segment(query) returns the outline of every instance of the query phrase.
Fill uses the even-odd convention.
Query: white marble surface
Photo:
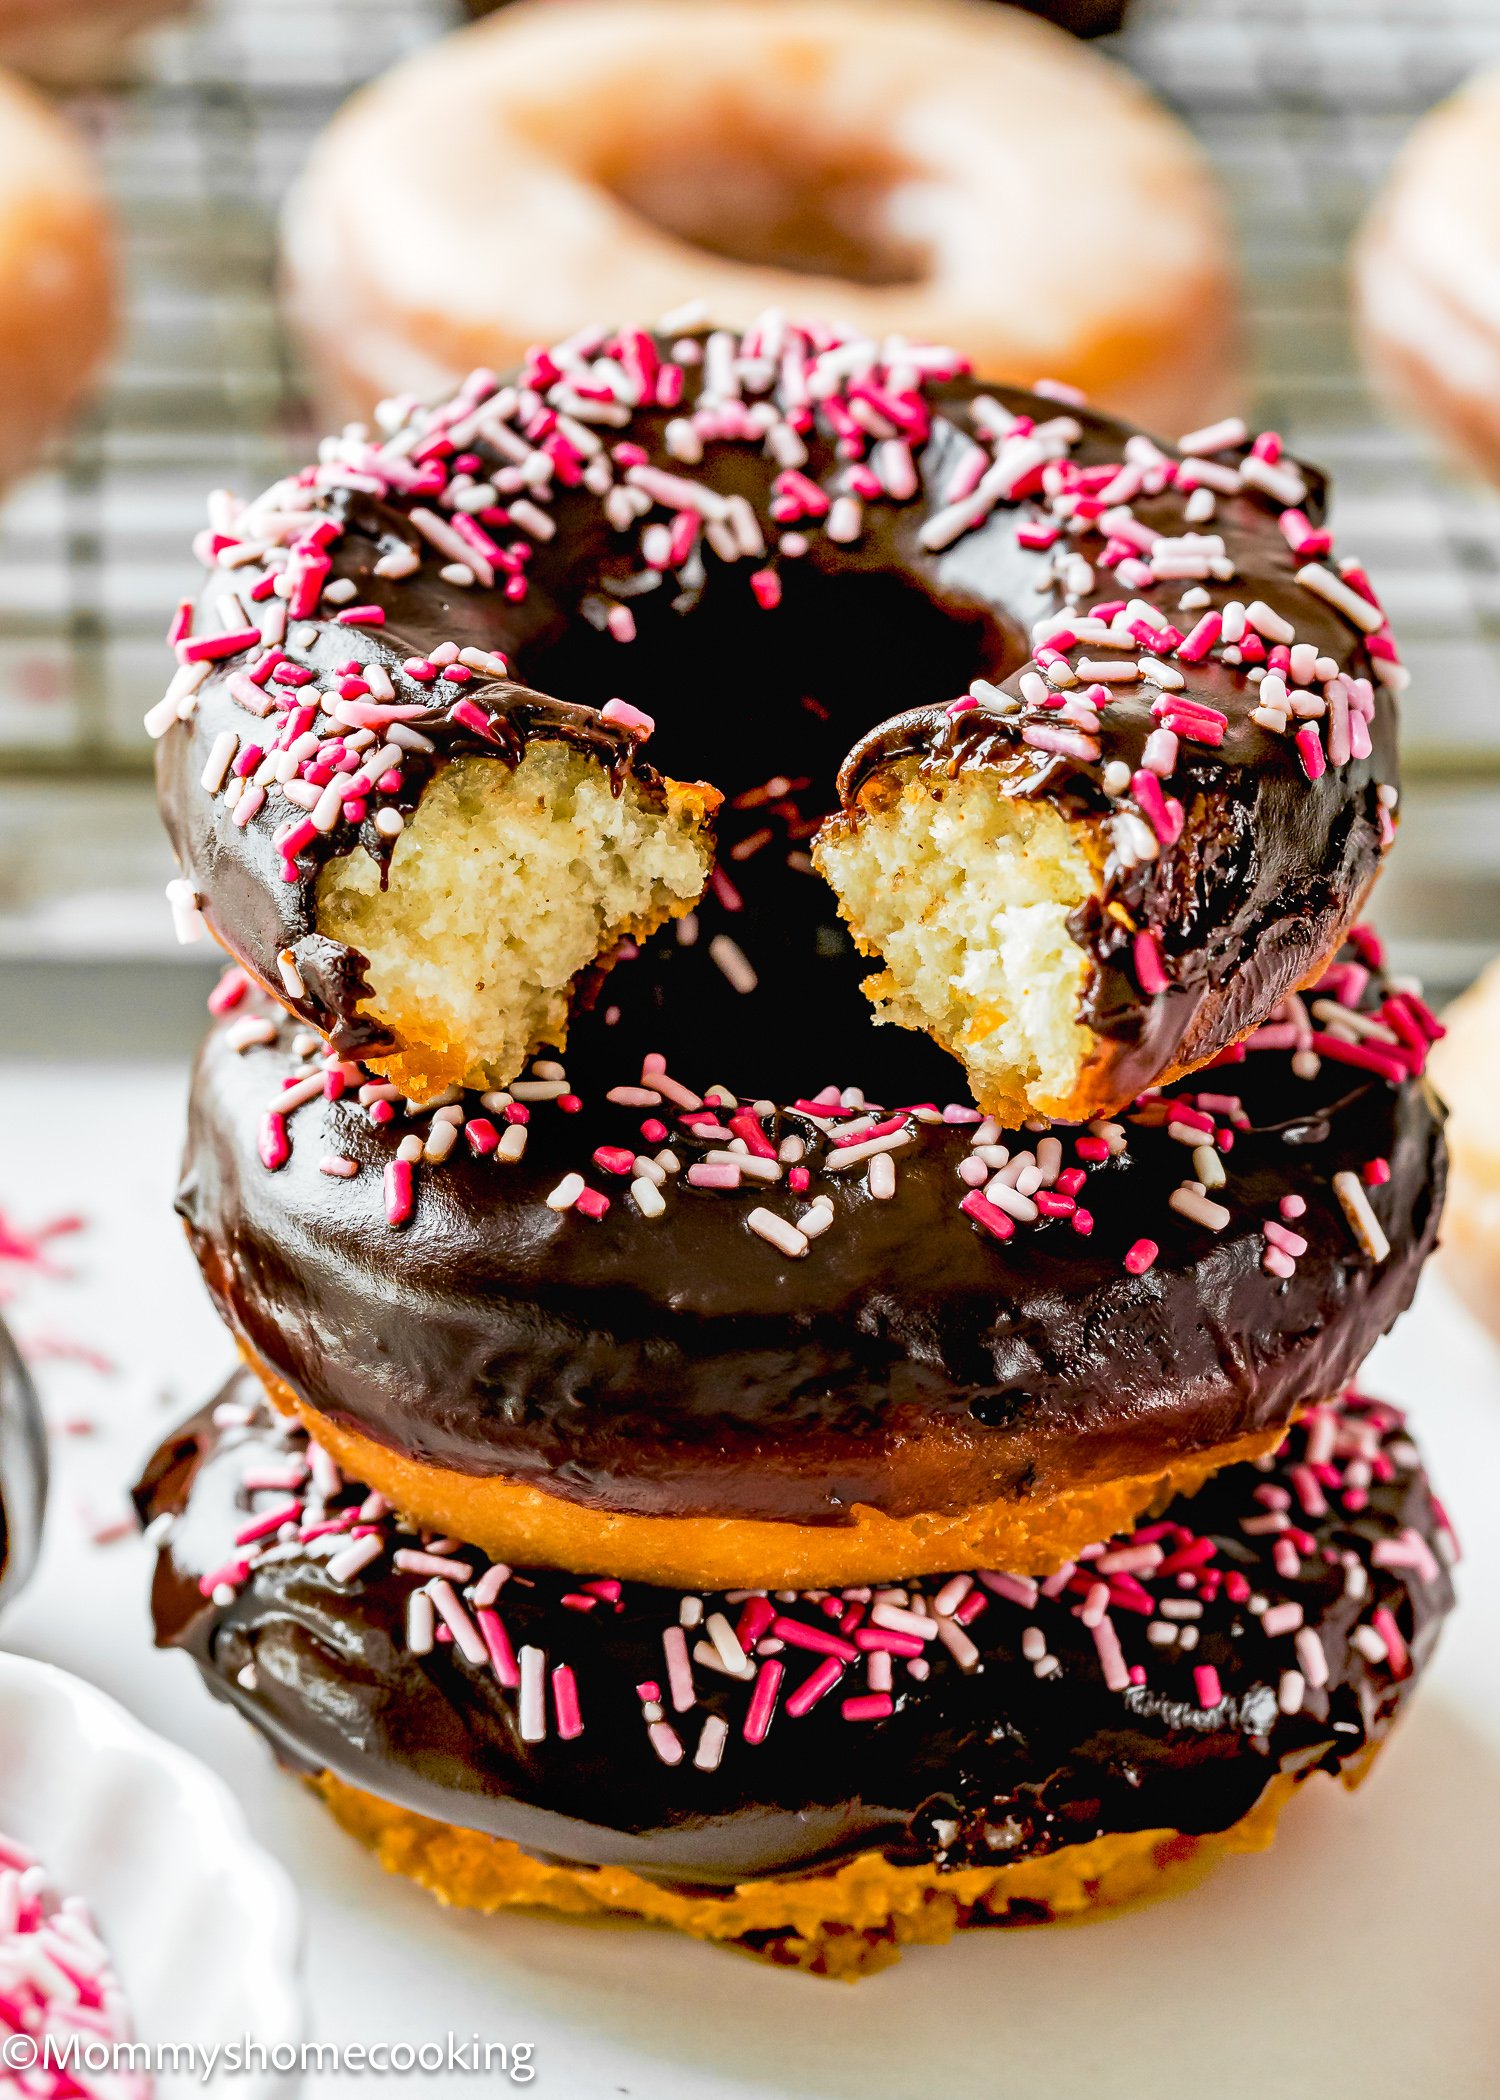
[[[1500,2048],[1493,1951],[1500,1943],[1500,1354],[1430,1278],[1414,1311],[1378,1353],[1367,1383],[1409,1407],[1468,1550],[1460,1604],[1423,1695],[1366,1788],[1352,1798],[1319,1781],[1293,1809],[1272,1853],[1235,1862],[1185,1897],[1083,1927],[970,1935],[851,1990],[763,1969],[732,1956],[646,1930],[460,1916],[384,1876],[269,1759],[249,1730],[207,1697],[186,1659],[152,1651],[146,1610],[147,1552],[136,1538],[95,1547],[88,1531],[124,1507],[123,1486],[157,1434],[203,1397],[229,1360],[170,1210],[185,1078],[168,1069],[0,1065],[0,1211],[26,1225],[76,1209],[89,1229],[55,1245],[72,1278],[39,1282],[0,1260],[0,1285],[22,1337],[64,1334],[109,1354],[114,1375],[59,1361],[39,1366],[51,1418],[93,1418],[95,1434],[56,1436],[53,1504],[43,1570],[3,1626],[4,1643],[84,1674],[228,1778],[264,1844],[290,1868],[306,1904],[312,2034],[325,2041],[437,2041],[448,2032],[536,2044],[535,2090],[576,2100],[910,2100],[929,2092],[950,2100],[1200,2100],[1492,2100]],[[422,2074],[414,2088],[442,2100],[504,2081]],[[317,2073],[308,2093],[351,2092],[356,2081]]]

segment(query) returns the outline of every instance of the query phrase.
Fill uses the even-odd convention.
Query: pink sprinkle
[[[1012,1237],[1015,1231],[1014,1221],[994,1204],[979,1190],[970,1191],[961,1201],[959,1207],[962,1212],[998,1240],[1005,1241]]]
[[[602,1219],[610,1207],[610,1200],[600,1192],[586,1187],[577,1199],[574,1208],[584,1215],[596,1220]]]
[[[224,973],[208,996],[207,1007],[210,1014],[217,1016],[228,1012],[239,1005],[250,989],[251,981],[245,971],[238,967],[233,967]]]
[[[771,1724],[778,1692],[784,1673],[784,1666],[779,1660],[772,1658],[762,1662],[751,1696],[743,1728],[744,1739],[750,1744],[757,1744],[764,1740]]]
[[[1170,982],[1165,967],[1159,940],[1155,933],[1147,929],[1141,929],[1133,937],[1133,957],[1138,982],[1142,991],[1149,997],[1158,997],[1169,988]]]
[[[1320,778],[1326,769],[1326,759],[1323,745],[1315,724],[1308,722],[1296,732],[1295,741],[1306,778],[1311,782]]]
[[[192,630],[194,605],[192,599],[185,597],[179,603],[168,628],[166,637],[167,645],[173,648],[190,637]]]
[[[1200,1707],[1207,1710],[1218,1706],[1223,1696],[1218,1674],[1214,1666],[1205,1664],[1194,1668],[1194,1682]]]
[[[643,740],[652,735],[656,725],[653,717],[621,699],[613,697],[601,710],[601,719],[611,722]]]
[[[602,1170],[618,1176],[628,1175],[632,1172],[634,1154],[627,1148],[602,1145],[595,1149],[593,1156],[595,1162]]]
[[[385,1206],[388,1223],[394,1227],[405,1223],[412,1214],[414,1196],[412,1165],[409,1161],[397,1159],[389,1162],[385,1168],[384,1181]]]
[[[753,572],[750,576],[750,586],[758,604],[764,610],[774,610],[781,604],[782,590],[779,575],[774,570],[763,568]]]
[[[383,626],[385,622],[385,612],[381,607],[371,604],[345,607],[336,614],[337,622],[344,625],[374,627]]]
[[[1222,631],[1222,615],[1215,610],[1204,613],[1186,637],[1178,646],[1175,652],[1179,660],[1196,663],[1204,659],[1219,639]]]
[[[499,1135],[493,1122],[486,1118],[474,1118],[464,1124],[464,1134],[471,1151],[478,1157],[486,1156],[495,1150],[499,1141]]]
[[[176,646],[179,663],[188,664],[204,661],[218,661],[242,652],[259,644],[262,638],[260,628],[250,628],[229,633],[183,641]]]
[[[851,1722],[872,1721],[888,1717],[894,1710],[894,1700],[889,1693],[859,1695],[842,1701],[841,1712],[844,1719]]]
[[[473,1613],[484,1641],[495,1676],[502,1688],[513,1690],[519,1688],[520,1672],[509,1636],[497,1612],[490,1606],[478,1606]]]
[[[1158,1259],[1159,1251],[1158,1244],[1144,1237],[1136,1241],[1126,1253],[1123,1265],[1128,1273],[1138,1276],[1148,1271]]]
[[[1408,1647],[1389,1608],[1381,1605],[1372,1612],[1372,1625],[1387,1647],[1389,1664],[1393,1677],[1401,1679],[1410,1673],[1411,1665]]]
[[[471,699],[464,697],[455,702],[449,710],[450,719],[461,724],[491,743],[500,741],[491,718]]]
[[[812,1709],[839,1681],[843,1673],[844,1663],[837,1658],[831,1657],[818,1665],[803,1682],[785,1701],[785,1710],[792,1718],[800,1718]]]
[[[1130,1679],[1117,1633],[1107,1613],[1091,1629],[1106,1686],[1112,1691],[1121,1691],[1128,1687]]]
[[[285,1116],[274,1111],[267,1111],[261,1119],[258,1148],[260,1160],[267,1170],[276,1171],[285,1165],[291,1155],[291,1147],[287,1133]]]
[[[301,1503],[294,1499],[277,1507],[255,1519],[236,1534],[233,1543],[237,1546],[246,1546],[274,1533],[285,1523],[295,1521],[301,1513]]]
[[[570,1666],[559,1663],[552,1671],[552,1689],[558,1736],[564,1740],[573,1740],[582,1733],[583,1728],[574,1673]]]

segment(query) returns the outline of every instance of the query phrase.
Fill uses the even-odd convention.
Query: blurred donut
[[[1010,4],[1017,6],[1024,11],[1044,18],[1075,35],[1093,37],[1117,32],[1123,26],[1129,0],[1010,0]],[[478,17],[495,12],[501,7],[510,4],[510,0],[464,0],[470,16]]]
[[[1357,1781],[1407,1701],[1451,1606],[1454,1543],[1397,1411],[1353,1394],[1311,1411],[1273,1462],[1231,1468],[1155,1522],[1089,1550],[1046,1584],[988,1572],[896,1588],[723,1596],[489,1565],[471,1546],[406,1530],[291,1426],[274,1422],[245,1374],[157,1451],[136,1494],[158,1552],[152,1602],[158,1645],[186,1649],[214,1693],[239,1710],[383,1862],[458,1905],[628,1912],[823,1974],[857,1974],[966,1924],[1043,1921],[1149,1892],[1184,1861],[1268,1843],[1283,1802],[1315,1770]]]
[[[1500,480],[1500,68],[1480,75],[1416,125],[1372,208],[1354,252],[1354,281],[1363,345],[1376,378],[1453,452],[1493,480]]]
[[[52,88],[72,88],[116,80],[127,66],[130,42],[148,24],[186,12],[193,0],[0,0],[0,63]]]
[[[1009,1137],[965,1108],[844,1106],[836,1090],[780,1108],[693,1090],[665,1069],[592,1077],[582,1064],[415,1112],[252,1001],[233,1006],[209,1033],[194,1081],[179,1208],[216,1307],[282,1406],[296,1410],[346,1467],[418,1520],[502,1557],[670,1583],[773,1587],[888,1579],[968,1565],[1041,1572],[1221,1465],[1265,1453],[1298,1407],[1339,1390],[1407,1303],[1435,1236],[1444,1180],[1440,1122],[1423,1079],[1418,1010],[1351,955],[1319,987],[1306,1034],[1291,1014],[1253,1035],[1237,1062],[1144,1100],[1118,1123]]]
[[[1478,1319],[1500,1335],[1500,1119],[1495,1106],[1500,1094],[1500,963],[1491,963],[1474,984],[1444,1012],[1447,1035],[1433,1046],[1432,1076],[1450,1112],[1447,1127],[1451,1148],[1452,1176],[1440,1247],[1440,1260],[1445,1273]]]
[[[114,333],[116,273],[112,224],[94,168],[73,129],[24,83],[0,72],[0,483],[28,467],[65,420],[93,377]]]
[[[319,143],[285,213],[288,306],[333,418],[365,413],[386,394],[432,395],[477,363],[502,369],[604,315],[645,324],[691,300],[741,328],[769,307],[826,314],[859,333],[951,343],[996,380],[1061,379],[1154,428],[1189,429],[1233,406],[1237,304],[1231,238],[1216,185],[1194,141],[1132,78],[1049,25],[1009,10],[950,0],[713,0],[580,0],[561,6],[520,4],[415,56],[349,102]]]

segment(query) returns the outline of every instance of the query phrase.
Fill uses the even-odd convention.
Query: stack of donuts
[[[1237,421],[1157,440],[1051,390],[988,386],[953,350],[767,314],[743,331],[682,311],[652,329],[593,327],[428,403],[396,397],[251,502],[216,493],[198,547],[207,581],[171,622],[178,669],[151,716],[182,936],[209,931],[229,953],[194,1080],[178,1209],[242,1366],[161,1449],[136,1491],[156,1547],[155,1624],[381,1860],[454,1904],[634,1914],[821,1974],[854,1976],[962,1926],[1059,1917],[1130,1898],[1193,1861],[1261,1845],[1312,1774],[1358,1780],[1405,1705],[1451,1603],[1452,1536],[1397,1411],[1351,1390],[1368,1348],[1405,1309],[1439,1226],[1443,1118],[1423,1071],[1439,1026],[1359,915],[1396,831],[1398,651],[1367,574],[1332,549],[1322,477]]]

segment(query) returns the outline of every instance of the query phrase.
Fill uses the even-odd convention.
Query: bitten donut
[[[343,1465],[412,1516],[506,1558],[664,1582],[773,1587],[902,1577],[968,1565],[1043,1571],[1221,1465],[1266,1452],[1304,1401],[1337,1392],[1408,1302],[1442,1208],[1440,1117],[1420,1075],[1431,1017],[1369,968],[1377,954],[1364,936],[1304,1006],[1295,999],[1220,1070],[1145,1098],[1122,1119],[1009,1137],[962,1104],[885,1107],[832,1088],[782,1106],[739,1100],[655,1059],[606,1083],[544,1060],[508,1090],[419,1111],[226,980],[194,1083],[179,1208],[215,1305],[282,1406],[299,1413]]]
[[[29,467],[75,406],[95,374],[114,333],[116,286],[113,231],[100,185],[83,145],[70,126],[24,83],[0,71],[0,483]]]
[[[35,1390],[7,1327],[0,1320],[0,1603],[9,1603],[31,1575],[39,1553],[48,1477],[46,1434]]]
[[[1394,836],[1398,659],[1363,570],[1332,562],[1321,478],[1236,422],[1190,433],[1173,449],[1078,405],[980,384],[952,351],[850,338],[769,315],[747,332],[591,333],[532,356],[511,382],[481,371],[435,410],[397,401],[245,507],[221,492],[199,547],[213,574],[172,625],[180,668],[150,716],[184,933],[208,926],[294,1012],[414,1095],[511,1082],[528,1050],[604,1043],[619,1068],[658,1052],[755,1099],[808,1092],[812,1041],[824,1073],[899,1102],[963,1086],[1003,1122],[1112,1115],[1150,1086],[1206,1063],[1327,966]]]
[[[128,61],[130,42],[142,28],[162,18],[187,12],[193,0],[0,0],[0,62],[50,87],[72,87],[116,79]]]
[[[1500,73],[1499,69],[1481,75],[1415,126],[1367,220],[1355,252],[1354,279],[1364,347],[1377,378],[1456,453],[1494,480],[1500,480]]]
[[[288,306],[333,416],[364,414],[385,394],[431,395],[477,363],[503,368],[605,315],[639,324],[700,298],[716,318],[743,329],[769,306],[842,318],[861,334],[947,341],[999,380],[1062,379],[1148,424],[1186,429],[1234,406],[1237,310],[1232,241],[1216,183],[1194,140],[1131,78],[1059,31],[1011,10],[948,0],[713,0],[588,0],[537,6],[522,3],[413,57],[347,103],[317,146],[284,216]]]
[[[242,1712],[382,1861],[453,1902],[489,1911],[514,1904],[637,1915],[819,1973],[852,1976],[965,1925],[1063,1917],[1147,1891],[1185,1860],[1269,1843],[1280,1806],[1315,1770],[1357,1780],[1403,1708],[1451,1605],[1452,1538],[1396,1410],[1352,1395],[1310,1409],[1274,1461],[1231,1468],[1136,1532],[1092,1546],[1045,1584],[985,1570],[902,1587],[726,1596],[510,1568],[457,1541],[406,1531],[294,1427],[276,1423],[244,1373],[156,1453],[136,1496],[159,1552],[152,1601],[158,1644],[186,1649],[215,1693]]]

